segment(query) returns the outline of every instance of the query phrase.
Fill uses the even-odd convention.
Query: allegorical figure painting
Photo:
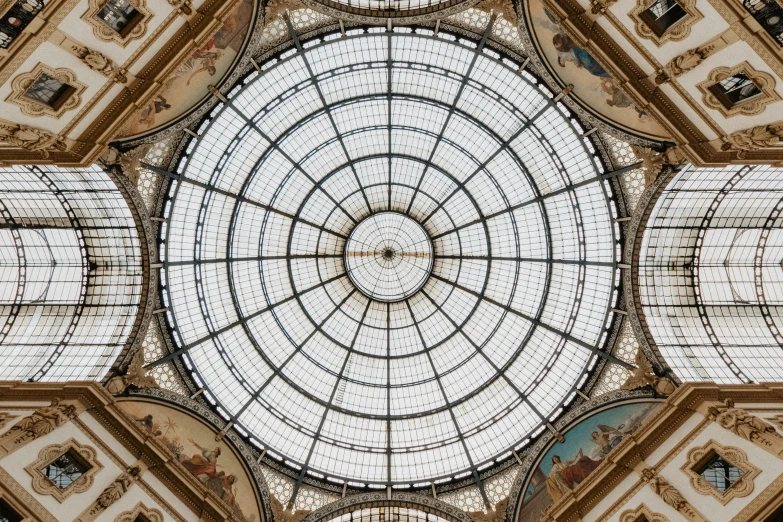
[[[133,418],[139,427],[148,432],[172,451],[181,465],[210,490],[229,505],[238,519],[244,522],[256,522],[261,518],[249,477],[238,459],[225,443],[215,443],[215,433],[200,421],[180,411],[159,404],[137,401],[120,401],[121,408]]]
[[[642,402],[617,406],[592,415],[564,433],[565,443],[556,442],[543,456],[533,472],[525,492],[519,522],[535,522],[544,510],[557,501],[566,493],[576,488],[601,464],[606,457],[628,434],[633,432],[658,406],[660,402]]]
[[[609,119],[630,130],[654,136],[664,136],[664,131],[650,115],[636,107],[628,96],[618,87],[617,83],[588,50],[578,46],[561,28],[552,14],[542,5],[540,0],[531,0],[527,4],[531,29],[531,35],[536,41],[552,71],[565,84],[575,85],[574,94],[595,111]]]
[[[198,49],[178,68],[166,80],[160,93],[131,118],[121,133],[124,137],[144,132],[175,119],[188,110],[206,94],[209,85],[217,85],[225,74],[241,50],[250,26],[253,13],[253,0],[242,0],[226,19],[214,36]]]

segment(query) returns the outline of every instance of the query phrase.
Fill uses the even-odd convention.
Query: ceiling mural
[[[132,417],[138,425],[162,443],[173,453],[180,464],[210,490],[232,507],[235,515],[240,522],[259,522],[263,519],[260,514],[255,492],[250,478],[241,462],[225,442],[215,442],[215,432],[201,421],[181,411],[161,404],[135,400],[125,400],[119,402],[121,409]]]
[[[609,452],[613,449],[628,435],[634,432],[660,405],[660,401],[645,401],[617,405],[589,415],[565,432],[563,442],[556,442],[543,453],[527,479],[518,513],[518,522],[535,522],[551,506],[585,480],[603,461]]]
[[[578,46],[560,27],[553,16],[543,5],[540,0],[532,0],[523,3],[525,11],[524,15],[528,29],[534,44],[550,72],[564,85],[572,84],[574,88],[572,94],[591,110],[610,123],[626,131],[654,139],[666,138],[667,134],[651,115],[637,108],[619,87],[618,84],[588,51]]]
[[[121,138],[142,134],[173,121],[190,110],[207,94],[209,85],[218,85],[229,71],[243,47],[254,17],[254,0],[242,0],[227,18],[221,28],[166,79],[163,89],[146,105],[132,116],[130,120],[120,133]]]

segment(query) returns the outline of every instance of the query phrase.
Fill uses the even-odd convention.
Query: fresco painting
[[[637,108],[618,86],[616,82],[588,51],[576,45],[572,39],[564,33],[550,12],[541,4],[540,0],[530,0],[528,6],[533,35],[542,51],[551,71],[565,83],[575,85],[574,93],[586,104],[606,118],[631,131],[655,137],[665,137],[665,132],[651,116],[644,111]]]
[[[564,434],[565,442],[556,442],[544,455],[534,470],[524,494],[523,504],[519,512],[519,522],[536,522],[544,511],[567,492],[574,489],[588,477],[603,461],[608,453],[622,441],[625,436],[635,431],[638,427],[662,403],[658,402],[642,402],[617,406],[597,413],[582,421]]]
[[[186,112],[205,96],[209,85],[216,85],[224,76],[242,48],[253,17],[253,0],[242,0],[237,6],[214,36],[188,58],[165,82],[161,92],[133,116],[121,132],[121,136],[131,136],[145,132],[169,122]]]
[[[255,494],[250,479],[240,461],[224,442],[215,443],[215,432],[200,421],[178,410],[160,404],[138,401],[121,401],[119,404],[122,410],[129,414],[141,428],[149,433],[171,450],[183,467],[232,508],[235,515],[243,522],[259,522],[260,516]]]

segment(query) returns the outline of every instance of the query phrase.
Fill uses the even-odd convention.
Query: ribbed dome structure
[[[361,484],[419,484],[462,476],[506,457],[558,415],[583,383],[605,344],[618,290],[619,232],[611,189],[589,140],[573,117],[536,79],[479,43],[429,31],[404,29],[391,32],[357,30],[305,42],[248,76],[206,120],[181,161],[166,204],[161,253],[165,261],[164,298],[173,338],[197,384],[235,426],[299,470]]]

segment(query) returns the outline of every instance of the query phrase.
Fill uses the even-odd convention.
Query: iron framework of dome
[[[162,297],[175,350],[166,360],[179,355],[207,400],[243,434],[305,476],[350,482],[353,486],[410,485],[418,487],[477,474],[525,445],[570,404],[604,351],[618,295],[620,240],[611,185],[593,145],[571,113],[534,77],[485,46],[490,27],[480,42],[420,28],[357,29],[300,42],[289,25],[295,47],[263,64],[236,86],[202,123],[173,172],[161,229]],[[387,287],[373,286],[368,270],[385,275]]]

